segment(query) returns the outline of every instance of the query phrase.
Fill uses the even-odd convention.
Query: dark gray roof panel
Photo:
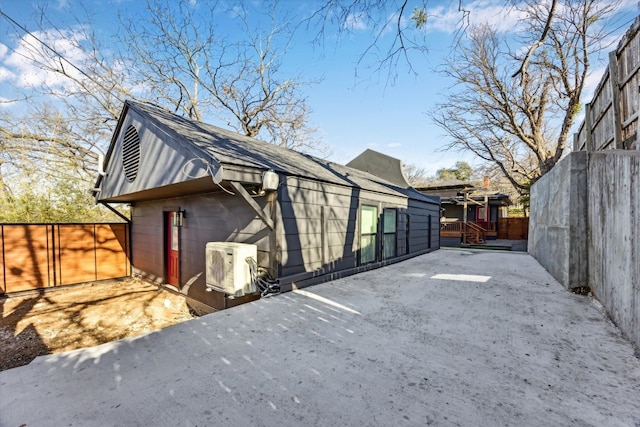
[[[398,159],[386,155],[370,149],[369,148],[347,164],[346,166],[368,172],[376,176],[384,179],[402,188],[409,188],[410,186],[407,181],[402,170],[402,162]]]
[[[303,177],[387,194],[398,195],[431,202],[437,201],[412,189],[401,188],[383,179],[362,171],[351,168],[238,134],[215,126],[181,117],[166,110],[152,105],[127,101],[124,111],[129,108],[146,117],[175,140],[188,144],[202,152],[202,157],[209,155],[223,165],[233,165],[267,170],[271,169],[282,174]]]

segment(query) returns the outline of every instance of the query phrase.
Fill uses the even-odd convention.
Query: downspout
[[[96,202],[104,206],[127,223],[127,238],[128,242],[127,247],[128,259],[129,257],[130,274],[132,274],[133,260],[133,256],[131,248],[132,236],[132,220],[114,208],[106,202],[102,201],[97,202],[98,194],[102,189],[98,188],[102,185],[102,181],[107,174],[104,167],[105,154],[101,150],[96,147],[94,147],[97,151],[98,161],[97,159],[98,173],[98,177],[96,183],[96,188],[89,190],[95,195]]]
[[[101,177],[106,175],[106,173],[104,169],[104,154],[100,151],[98,154],[98,173]]]

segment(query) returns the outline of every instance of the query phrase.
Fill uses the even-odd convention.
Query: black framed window
[[[362,265],[370,262],[376,261],[376,257],[378,220],[378,210],[376,206],[362,205],[360,211],[360,261]]]
[[[396,257],[397,251],[397,209],[385,208],[383,211],[383,255],[384,259],[387,259]]]

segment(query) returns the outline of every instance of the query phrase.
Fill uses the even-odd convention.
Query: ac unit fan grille
[[[225,256],[224,252],[218,251],[210,251],[210,262],[209,267],[212,281],[219,286],[224,286],[226,273],[227,273],[225,263]]]

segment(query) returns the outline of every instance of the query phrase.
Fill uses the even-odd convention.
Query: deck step
[[[511,251],[513,246],[509,245],[494,245],[472,244],[461,244],[460,247],[468,248],[473,249],[497,250],[504,250]]]

